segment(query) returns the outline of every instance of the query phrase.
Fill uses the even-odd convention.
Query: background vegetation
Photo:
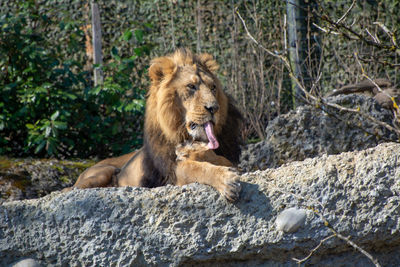
[[[206,0],[188,1],[130,0],[116,1],[98,0],[102,22],[105,81],[104,86],[94,87],[92,79],[92,66],[87,44],[90,38],[90,6],[88,1],[68,0],[36,0],[23,1],[14,0],[0,2],[0,154],[19,156],[30,155],[64,157],[103,157],[120,154],[140,146],[145,94],[148,83],[146,72],[150,58],[171,52],[178,47],[184,46],[198,52],[207,52],[213,54],[221,66],[219,73],[227,92],[235,98],[247,120],[244,136],[252,141],[264,138],[264,130],[269,121],[279,114],[289,111],[293,106],[289,73],[280,59],[272,56],[250,40],[236,12],[240,13],[246,22],[249,31],[258,42],[277,55],[286,55],[288,43],[286,33],[286,1],[212,1]],[[337,21],[349,8],[353,1],[333,1],[323,0],[308,15],[314,17],[321,29],[307,36],[308,40],[315,39],[321,52],[318,66],[307,66],[319,95],[346,84],[363,80],[359,62],[363,63],[366,73],[373,78],[387,78],[396,86],[399,82],[399,50],[388,33],[379,25],[384,25],[395,37],[400,25],[399,4],[397,0],[373,1],[357,1],[345,18],[345,25],[358,35],[341,28],[334,31],[327,18]]]

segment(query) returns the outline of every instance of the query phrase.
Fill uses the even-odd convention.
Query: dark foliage
[[[85,50],[83,39],[84,35],[79,23],[53,20],[45,15],[39,15],[34,1],[23,1],[17,11],[13,14],[2,15],[0,19],[0,108],[0,154],[19,156],[35,155],[40,156],[73,157],[88,157],[94,155],[104,157],[110,154],[121,154],[141,145],[141,123],[144,110],[144,90],[134,87],[135,82],[146,67],[142,65],[140,71],[136,70],[136,59],[149,53],[151,47],[144,44],[140,33],[131,34],[127,31],[120,39],[120,43],[128,41],[134,36],[139,40],[132,56],[119,57],[116,46],[111,51],[111,59],[103,67],[106,77],[103,86],[93,87],[90,73],[85,71],[82,63],[70,56]],[[56,26],[68,36],[62,40],[56,40],[48,36]]]

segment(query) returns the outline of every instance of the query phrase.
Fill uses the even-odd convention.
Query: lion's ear
[[[217,71],[219,67],[218,63],[214,60],[213,56],[207,53],[203,53],[199,55],[199,59],[202,65],[204,65],[209,71],[213,72],[213,73]]]
[[[149,75],[153,83],[157,84],[161,82],[167,75],[174,73],[176,69],[176,65],[174,63],[171,58],[165,57],[160,57],[153,60],[152,59],[151,65],[149,69]]]

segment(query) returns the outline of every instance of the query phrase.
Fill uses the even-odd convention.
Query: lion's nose
[[[211,113],[211,114],[215,114],[218,110],[219,109],[219,105],[217,104],[211,104],[213,105],[205,106],[205,109]]]

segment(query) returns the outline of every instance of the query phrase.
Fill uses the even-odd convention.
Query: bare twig
[[[392,38],[392,44],[390,45],[375,42],[367,39],[361,34],[357,32],[345,24],[343,23],[339,23],[333,20],[327,15],[323,14],[314,13],[317,17],[324,21],[328,24],[328,28],[318,27],[325,32],[330,33],[330,31],[335,31],[347,39],[352,40],[359,40],[369,45],[382,49],[387,50],[392,52],[400,49],[395,41],[395,37]],[[387,31],[388,34],[391,31]],[[377,25],[380,26],[378,22]],[[339,18],[339,22],[341,22],[340,20]]]
[[[312,256],[314,252],[318,250],[321,245],[328,240],[338,235],[335,234],[333,234],[321,240],[319,244],[314,248],[310,251],[309,256],[308,254],[305,258],[301,259],[293,258],[292,259],[297,262],[297,264],[300,264],[306,261]]]
[[[365,30],[369,36],[373,39],[375,43],[380,44],[381,43],[377,36],[372,35],[366,27]]]
[[[284,33],[284,52],[286,55],[288,50],[287,45],[287,30],[286,32],[287,25],[287,21],[286,14],[284,14],[284,23],[283,27]]]
[[[397,46],[396,38],[393,32],[388,29],[383,23],[379,22],[375,22],[372,24],[378,25],[391,39],[392,44],[395,46]]]
[[[336,20],[336,24],[342,23],[340,22],[343,21],[352,9],[354,6],[356,2],[356,0],[353,0],[353,1],[350,7],[349,8],[344,14],[337,22]]]
[[[372,63],[376,64],[377,63],[381,64],[385,66],[385,65],[389,66],[393,68],[397,68],[400,67],[400,64],[394,64],[386,61],[382,61],[378,59],[380,58],[368,59],[359,57],[359,60],[366,63]]]
[[[314,92],[314,90],[316,87],[318,83],[322,76],[322,72],[319,72],[319,73],[316,80],[314,81],[311,88],[310,87],[310,92]]]
[[[335,35],[339,35],[341,33],[337,32],[333,31],[334,30],[323,28],[323,27],[316,24],[317,23],[312,23],[313,25],[314,26],[321,30],[322,31],[326,33],[330,33]]]
[[[276,57],[281,58],[279,59],[283,60],[283,57],[274,53],[270,50],[266,48],[255,39],[250,33],[244,20],[240,14],[237,8],[235,8],[235,12],[241,21],[248,36],[254,43],[260,47],[266,52],[270,55]]]
[[[376,267],[380,267],[381,266],[377,260],[370,254],[362,248],[360,247],[352,241],[349,238],[342,235],[338,233],[332,229],[331,230],[332,232],[333,230],[336,236],[352,246],[354,248],[364,255],[372,261]]]
[[[255,39],[251,34],[248,29],[244,20],[236,8],[235,12],[241,21],[248,36],[254,43],[270,55],[274,57],[279,58],[288,70],[290,78],[294,81],[305,95],[307,99],[313,101],[318,108],[323,108],[320,106],[326,106],[334,108],[338,110],[350,112],[359,114],[363,117],[395,133],[400,137],[400,129],[395,128],[388,124],[384,122],[380,121],[372,116],[363,112],[361,112],[360,108],[355,109],[349,108],[344,107],[337,104],[331,103],[326,101],[320,97],[313,96],[309,91],[307,91],[304,87],[300,80],[295,76],[290,64],[288,58],[280,54],[274,53],[270,50],[266,48]]]
[[[314,209],[314,213],[318,215],[324,222],[324,225],[330,229],[333,233],[336,236],[341,239],[361,253],[371,260],[373,262],[375,266],[379,267],[381,266],[377,260],[369,253],[360,247],[355,243],[352,241],[351,241],[349,237],[346,237],[337,232],[333,227],[322,214],[319,213],[319,211]]]

